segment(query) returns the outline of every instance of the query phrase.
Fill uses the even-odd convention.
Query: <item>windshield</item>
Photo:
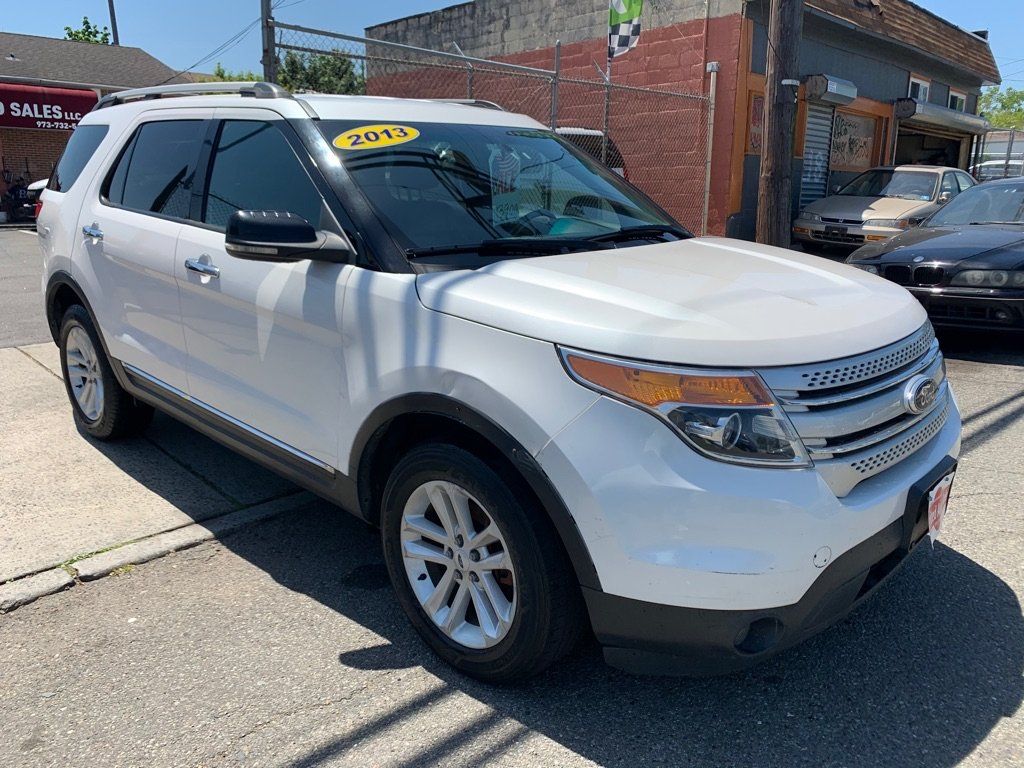
[[[342,162],[393,236],[411,252],[498,243],[557,238],[575,242],[643,227],[679,228],[673,220],[633,188],[560,137],[546,130],[477,125],[418,123],[369,125],[367,121],[320,121],[320,129],[335,148]]]
[[[929,172],[884,169],[874,169],[863,173],[839,191],[838,195],[895,198],[922,201],[929,201],[934,198],[939,175]]]
[[[963,192],[932,216],[927,222],[927,226],[951,226],[988,223],[1024,223],[1024,179],[1019,183],[993,183],[974,186]]]

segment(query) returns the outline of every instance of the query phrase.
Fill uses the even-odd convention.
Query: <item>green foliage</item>
[[[1024,128],[1024,89],[992,87],[984,90],[979,101],[979,112],[985,116],[995,128]]]
[[[215,81],[229,81],[240,82],[261,81],[263,77],[250,70],[228,71],[218,62],[214,68],[211,79]]]
[[[109,28],[105,26],[101,28],[91,23],[87,17],[83,17],[81,27],[76,29],[70,26],[65,26],[65,39],[98,44],[110,44],[111,38]]]
[[[365,94],[365,76],[349,58],[338,52],[327,54],[305,54],[288,51],[278,66],[278,82],[284,87],[294,92],[307,91],[335,94]]]

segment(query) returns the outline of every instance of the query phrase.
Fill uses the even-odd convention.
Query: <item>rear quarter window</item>
[[[82,171],[108,132],[108,125],[91,124],[78,126],[73,132],[49,180],[47,188],[59,192],[67,192],[79,177]]]

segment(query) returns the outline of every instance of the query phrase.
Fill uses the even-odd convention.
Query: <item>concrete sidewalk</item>
[[[146,437],[106,444],[89,440],[76,431],[62,381],[56,345],[50,343],[0,350],[0,422],[3,426],[0,447],[0,584],[82,561],[87,556],[130,542],[246,510],[288,507],[286,500],[307,501],[309,497],[295,486],[169,418],[158,414]],[[60,573],[49,578],[59,589]],[[196,536],[195,529],[189,529],[184,536]]]

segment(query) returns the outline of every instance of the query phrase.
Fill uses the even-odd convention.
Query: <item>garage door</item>
[[[807,106],[807,114],[803,158],[803,168],[800,192],[800,209],[811,203],[828,195],[829,164],[834,118],[834,106],[810,102]]]

